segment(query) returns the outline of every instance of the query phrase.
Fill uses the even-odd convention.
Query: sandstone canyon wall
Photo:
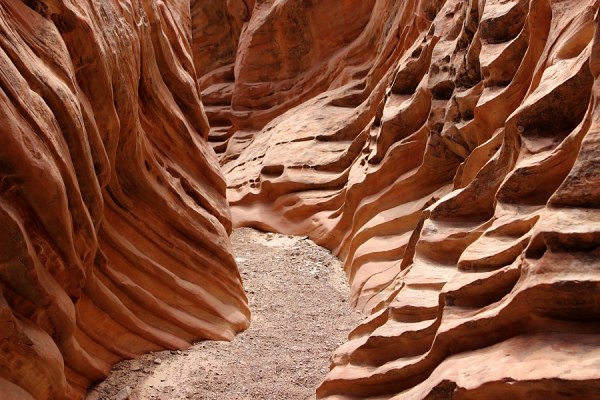
[[[209,139],[220,158],[227,181],[234,223],[292,234],[306,234],[344,259],[354,306],[371,314],[332,358],[332,369],[316,393],[323,399],[409,399],[600,398],[600,170],[600,24],[597,0],[266,0],[198,1],[191,6],[194,20],[193,55],[211,129]]]
[[[103,379],[115,361],[160,348],[184,348],[196,339],[228,339],[248,325],[249,310],[227,237],[232,228],[225,194],[226,186],[215,155],[207,143],[208,125],[200,100],[192,53],[192,18],[189,2],[182,0],[148,1],[0,0],[0,399],[65,399],[82,397],[90,383]]]
[[[354,307],[370,314],[332,358],[332,369],[316,393],[323,399],[409,399],[600,398],[600,39],[599,0],[191,0],[0,0],[0,394],[5,398],[78,398],[118,360],[158,348],[183,348],[196,339],[228,339],[248,325],[249,311],[227,237],[231,226],[226,190],[235,224],[310,236],[344,260]]]

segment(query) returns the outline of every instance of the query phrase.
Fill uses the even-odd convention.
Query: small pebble
[[[115,398],[115,400],[125,400],[129,398],[129,397],[132,393],[132,388],[128,386],[126,386],[118,392]]]
[[[139,364],[135,363],[136,364],[132,364],[130,370],[133,371],[137,371],[141,370],[141,368]]]

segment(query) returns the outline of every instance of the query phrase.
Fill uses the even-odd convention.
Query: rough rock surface
[[[200,78],[204,99],[216,107],[210,121],[222,121],[210,137],[223,165],[235,224],[294,234],[306,234],[341,257],[350,280],[352,303],[372,316],[353,331],[332,359],[332,370],[318,389],[318,397],[327,399],[450,398],[470,399],[517,398],[600,398],[599,326],[600,312],[600,24],[597,0],[325,0],[321,1],[265,0],[253,4],[230,1],[231,10],[218,10],[221,20],[201,17],[201,7],[195,18],[212,22],[211,31],[229,21],[227,39],[215,38],[212,54],[225,53],[222,64],[207,61],[195,43],[195,63],[214,79]]]
[[[81,397],[90,383],[104,378],[113,363],[149,350],[186,348],[196,339],[228,339],[248,325],[249,310],[227,236],[231,229],[230,215],[225,196],[226,187],[215,155],[207,144],[208,124],[201,106],[192,53],[192,19],[189,2],[181,0],[148,1],[0,0],[0,398],[5,399],[64,399]]]

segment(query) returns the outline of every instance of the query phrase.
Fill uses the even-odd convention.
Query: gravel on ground
[[[231,239],[235,256],[242,276],[252,312],[252,323],[248,330],[240,334],[231,342],[199,342],[186,351],[167,351],[151,353],[134,360],[126,360],[116,365],[107,380],[101,383],[90,392],[88,400],[196,399],[213,400],[274,400],[315,399],[315,389],[329,370],[329,358],[335,349],[346,340],[348,332],[360,322],[362,316],[352,311],[347,301],[348,293],[347,281],[340,262],[327,250],[316,245],[307,238],[260,232],[249,228],[242,228],[234,231]]]

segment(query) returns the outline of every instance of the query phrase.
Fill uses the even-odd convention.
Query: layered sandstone
[[[600,29],[598,0],[226,0],[141,0],[88,2],[69,0],[0,0],[0,313],[0,393],[3,398],[78,398],[89,384],[102,378],[116,360],[159,348],[181,348],[198,338],[229,339],[248,324],[248,309],[227,237],[231,227],[224,182],[209,144],[218,152],[224,170],[235,223],[295,234],[307,234],[342,257],[350,280],[353,305],[370,314],[332,358],[332,370],[317,391],[321,399],[457,398],[600,398],[599,349],[600,283]]]
[[[597,0],[337,0],[237,2],[241,12],[222,12],[231,26],[226,40],[214,40],[213,54],[226,52],[223,64],[204,60],[194,37],[195,64],[210,77],[228,71],[227,79],[200,78],[206,100],[220,104],[225,131],[213,129],[211,136],[226,175],[234,223],[292,234],[306,234],[342,258],[351,283],[351,299],[356,307],[371,314],[332,358],[332,370],[317,391],[321,399],[453,398],[600,398],[599,345],[600,269],[600,25]]]
[[[201,104],[192,52],[192,18],[189,2],[181,0],[148,1],[0,0],[0,315],[0,398],[5,399],[64,399],[81,397],[91,382],[102,380],[115,361],[160,348],[184,348],[196,339],[229,339],[248,324],[249,310],[227,237],[231,229],[230,215],[225,196],[225,182],[218,169],[217,159],[207,142],[208,124]]]

